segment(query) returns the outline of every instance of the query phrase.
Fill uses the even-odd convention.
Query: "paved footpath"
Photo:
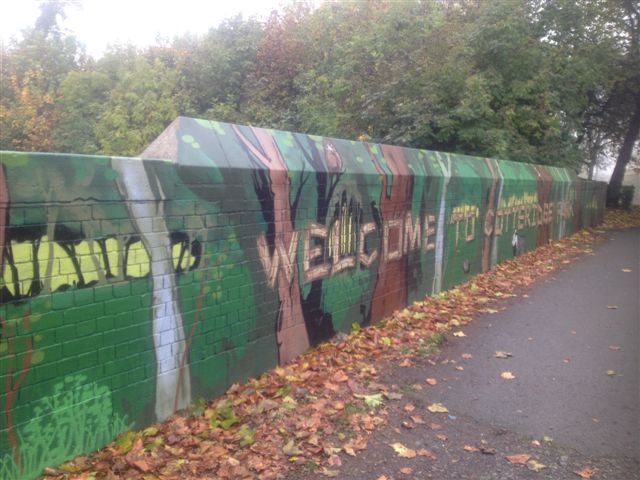
[[[507,308],[499,313],[483,315],[464,328],[465,338],[449,336],[437,355],[419,360],[411,368],[396,368],[387,380],[397,384],[404,393],[403,399],[392,403],[388,426],[372,436],[368,448],[355,458],[344,457],[338,477],[348,479],[456,479],[580,479],[574,471],[593,472],[592,479],[632,480],[640,478],[640,231],[607,232],[608,240],[595,247],[593,254],[581,257],[561,271],[556,271],[518,297],[504,304]],[[412,449],[429,449],[436,457],[399,458],[388,445],[397,441]],[[527,454],[546,467],[539,471],[509,463],[505,457],[514,454]],[[427,423],[408,429],[400,425],[418,412]],[[449,414],[430,414],[425,407],[439,401],[449,409]],[[514,356],[504,359],[495,358],[495,351],[508,351]],[[500,377],[504,371],[511,371],[516,379],[506,380]],[[464,445],[484,449],[486,453],[465,450]],[[429,377],[436,378],[438,385],[430,386],[424,381]],[[410,414],[403,410],[407,402],[416,407]],[[317,478],[309,473],[293,478]],[[400,472],[405,467],[411,468],[411,473]],[[409,387],[420,383],[422,390]]]

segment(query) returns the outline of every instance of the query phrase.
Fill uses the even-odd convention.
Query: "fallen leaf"
[[[382,396],[382,392],[377,394],[373,394],[369,395],[363,394],[354,394],[354,397],[358,398],[363,399],[365,403],[368,407],[375,408],[382,406],[384,402]]]
[[[438,383],[436,379],[434,378],[427,378],[426,381],[426,383],[432,386],[436,385]]]
[[[549,443],[553,442],[553,438],[549,436],[545,435],[544,437],[543,435],[543,441],[547,443]]]
[[[387,478],[386,475],[381,475],[375,480],[388,480],[388,476]]]
[[[613,346],[609,346],[609,349],[613,351],[617,351],[621,350],[621,347],[619,346],[615,346],[611,345]]]
[[[444,442],[448,441],[448,437],[446,435],[442,434],[437,434],[436,437],[437,438],[443,442]]]
[[[570,357],[567,357],[563,359],[563,362],[566,363],[570,363],[571,361]]]
[[[403,458],[414,458],[416,455],[416,451],[407,447],[402,444],[398,442],[391,444],[389,444],[394,450],[397,454],[399,456]]]
[[[453,336],[460,337],[466,337],[466,336],[463,331],[460,330],[453,333]]]
[[[580,477],[584,479],[589,479],[594,475],[596,470],[590,467],[585,467],[580,470],[575,470],[574,473]]]
[[[282,447],[282,450],[285,455],[290,456],[300,455],[303,453],[301,449],[297,446],[295,444],[293,439],[292,438],[289,442]]]
[[[439,430],[443,427],[440,424],[436,423],[430,423],[429,425],[430,429],[435,430]]]
[[[480,447],[481,453],[488,455],[495,455],[497,452],[497,450],[493,448],[487,447]]]
[[[409,358],[405,358],[399,365],[401,367],[408,367],[412,366],[411,360]]]
[[[531,457],[530,455],[526,454],[513,454],[515,455],[511,455],[504,457],[508,460],[507,461],[513,464],[523,465],[527,463]]]
[[[513,356],[512,353],[504,351],[496,351],[494,355],[494,357],[504,359],[508,358]]]
[[[387,399],[392,400],[399,400],[403,398],[403,395],[399,393],[393,392],[384,392],[384,395]]]
[[[425,422],[422,417],[418,415],[415,415],[410,417],[412,421],[416,424],[424,424]]]
[[[422,448],[424,449],[420,449],[417,451],[417,455],[420,456],[429,457],[435,459],[435,455],[430,451],[426,449]]]
[[[616,374],[615,370],[610,369],[606,371],[606,374],[609,376],[615,376]]]
[[[330,445],[328,445],[323,448],[325,455],[330,456],[337,453],[341,451],[341,448],[339,447],[334,447]]]
[[[443,405],[440,403],[433,403],[427,407],[427,410],[432,413],[447,413],[449,412],[447,408]]]
[[[618,309],[618,306],[616,305],[607,305],[607,308],[610,309]]]
[[[409,467],[404,467],[400,469],[400,472],[406,475],[410,475],[413,473],[413,469]]]
[[[325,467],[323,467],[320,471],[321,474],[328,477],[338,477],[339,473],[339,471],[337,470],[331,470]]]
[[[330,466],[338,467],[342,465],[342,463],[338,455],[334,454],[330,456],[327,461]]]
[[[468,452],[479,452],[480,450],[479,448],[469,445],[464,445],[463,449]]]
[[[410,413],[414,411],[415,410],[415,406],[413,404],[409,403],[407,403],[403,408],[405,412]]]
[[[526,464],[528,469],[533,471],[538,472],[545,468],[547,466],[539,462],[534,459],[530,459]]]
[[[463,359],[468,360],[473,358],[473,355],[468,353],[463,353],[461,356]]]
[[[623,267],[622,272],[628,273],[632,272],[632,269],[628,268],[624,268]]]
[[[501,377],[504,379],[511,380],[516,378],[514,374],[513,376],[513,373],[509,371],[505,371],[501,373]]]
[[[139,460],[138,460],[131,462],[134,466],[143,472],[147,472],[151,470],[153,468],[143,459]]]
[[[531,443],[535,446],[539,446],[542,444],[537,440],[533,440]]]
[[[338,383],[346,382],[349,378],[345,373],[344,371],[340,370],[339,370],[332,376],[332,381]]]
[[[461,366],[455,366],[454,368],[457,370],[462,371],[465,369]]]

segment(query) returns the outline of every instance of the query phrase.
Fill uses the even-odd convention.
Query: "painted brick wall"
[[[369,324],[421,297],[441,291],[512,256],[601,221],[605,184],[583,181],[564,169],[309,136],[179,117],[138,159],[0,152],[0,320],[0,406],[0,478],[29,478],[47,466],[105,445],[120,432],[162,419],[199,397],[214,397],[232,384],[284,362],[354,323]]]

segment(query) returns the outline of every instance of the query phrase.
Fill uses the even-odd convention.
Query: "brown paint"
[[[496,191],[497,187],[497,176],[490,159],[485,158],[485,163],[490,172],[492,180],[491,187],[487,204],[487,214],[485,218],[484,238],[483,242],[481,258],[481,267],[483,273],[490,269],[490,256],[494,230],[493,226],[494,216]],[[491,229],[487,229],[487,220],[491,221]],[[488,213],[492,212],[490,219]]]
[[[381,192],[379,204],[379,211],[383,224],[395,220],[402,222],[410,210],[411,195],[413,186],[413,176],[408,166],[404,152],[402,148],[394,146],[380,145],[382,154],[391,172],[390,180],[382,166],[381,161],[367,145],[367,149],[372,162],[381,179]],[[408,298],[407,281],[407,257],[402,255],[398,257],[390,255],[386,250],[390,246],[383,241],[376,281],[373,293],[370,315],[375,319],[380,319],[391,314],[396,310],[405,306]],[[388,181],[391,181],[390,191],[388,194]],[[401,242],[398,250],[402,250]]]
[[[536,173],[536,180],[539,205],[542,206],[542,211],[538,210],[539,213],[542,218],[538,219],[539,226],[537,232],[536,245],[538,246],[547,244],[553,237],[553,227],[548,224],[546,220],[549,213],[549,200],[552,184],[552,175],[543,167],[534,166]]]
[[[259,167],[267,170],[272,197],[273,219],[272,225],[274,242],[269,247],[274,252],[272,264],[277,259],[282,259],[284,246],[289,246],[288,250],[296,250],[298,234],[294,230],[290,197],[290,183],[286,164],[275,141],[266,130],[250,127],[257,141],[257,146],[243,134],[237,126],[232,127],[241,144],[248,150]],[[310,344],[301,305],[301,298],[296,261],[277,269],[275,277],[279,303],[276,326],[276,338],[278,349],[278,359],[281,364],[287,363],[308,349]]]

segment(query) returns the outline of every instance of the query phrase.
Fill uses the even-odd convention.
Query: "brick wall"
[[[123,431],[162,419],[199,397],[214,397],[232,384],[288,360],[339,331],[374,322],[426,294],[435,294],[512,256],[601,221],[605,184],[578,180],[573,173],[563,169],[309,136],[179,117],[138,159],[0,152],[0,274],[0,404],[5,413],[0,420],[0,478],[30,478],[44,467],[100,447]]]

